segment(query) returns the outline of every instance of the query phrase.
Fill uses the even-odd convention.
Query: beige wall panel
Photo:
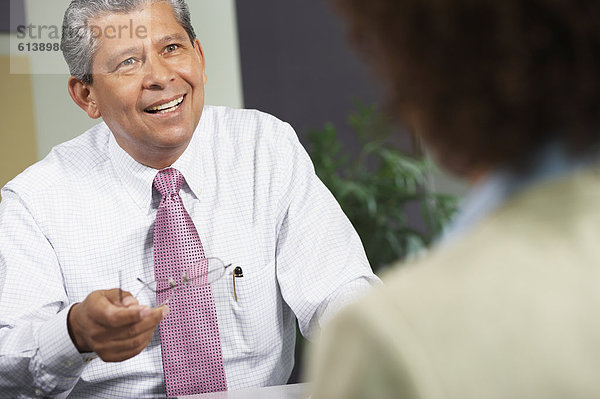
[[[0,186],[4,186],[7,182],[37,160],[37,148],[34,111],[31,76],[27,74],[10,74],[10,67],[11,57],[7,55],[0,55],[0,113]],[[12,62],[18,62],[20,68],[27,68],[29,63],[27,57],[18,57],[12,56]]]

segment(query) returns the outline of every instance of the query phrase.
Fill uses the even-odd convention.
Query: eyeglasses
[[[138,298],[143,291],[147,289],[155,293],[156,303],[157,308],[168,303],[174,295],[176,291],[191,287],[200,287],[209,285],[219,280],[232,267],[231,263],[226,265],[221,259],[214,257],[202,259],[182,273],[180,281],[176,281],[174,277],[170,277],[167,279],[160,279],[147,282],[138,277],[137,280],[142,286],[134,297]],[[235,277],[243,277],[242,271],[240,267],[236,267],[233,272],[233,283],[235,300],[237,301],[237,295],[235,291]],[[119,278],[120,298],[122,301],[122,271],[119,269]]]

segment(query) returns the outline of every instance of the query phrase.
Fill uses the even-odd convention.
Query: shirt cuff
[[[74,378],[78,378],[81,374],[86,364],[91,360],[97,356],[93,353],[81,354],[76,348],[69,335],[67,325],[67,318],[72,305],[57,313],[57,316],[49,320],[40,328],[39,335],[39,351],[41,363],[41,367],[45,369],[48,374]]]
[[[381,281],[376,277],[369,280],[365,277],[361,277],[345,284],[342,289],[341,289],[331,297],[319,318],[319,324],[321,328],[326,324],[345,307],[357,301],[370,291],[372,288],[380,285]]]

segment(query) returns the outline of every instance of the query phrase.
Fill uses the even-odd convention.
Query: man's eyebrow
[[[156,44],[163,45],[169,44],[175,42],[181,43],[190,42],[189,36],[178,33],[174,33],[176,34],[169,34],[164,36],[157,40],[156,39]]]

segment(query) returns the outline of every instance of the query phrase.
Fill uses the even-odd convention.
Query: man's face
[[[185,30],[177,21],[170,6],[162,1],[147,6],[129,14],[114,14],[105,16],[93,21],[95,35],[101,33],[100,44],[94,56],[92,68],[93,83],[88,86],[91,105],[87,112],[93,117],[101,116],[113,132],[119,145],[139,162],[158,169],[170,166],[186,148],[201,117],[204,100],[204,85],[206,81],[204,70],[204,57],[199,42],[191,43]]]

